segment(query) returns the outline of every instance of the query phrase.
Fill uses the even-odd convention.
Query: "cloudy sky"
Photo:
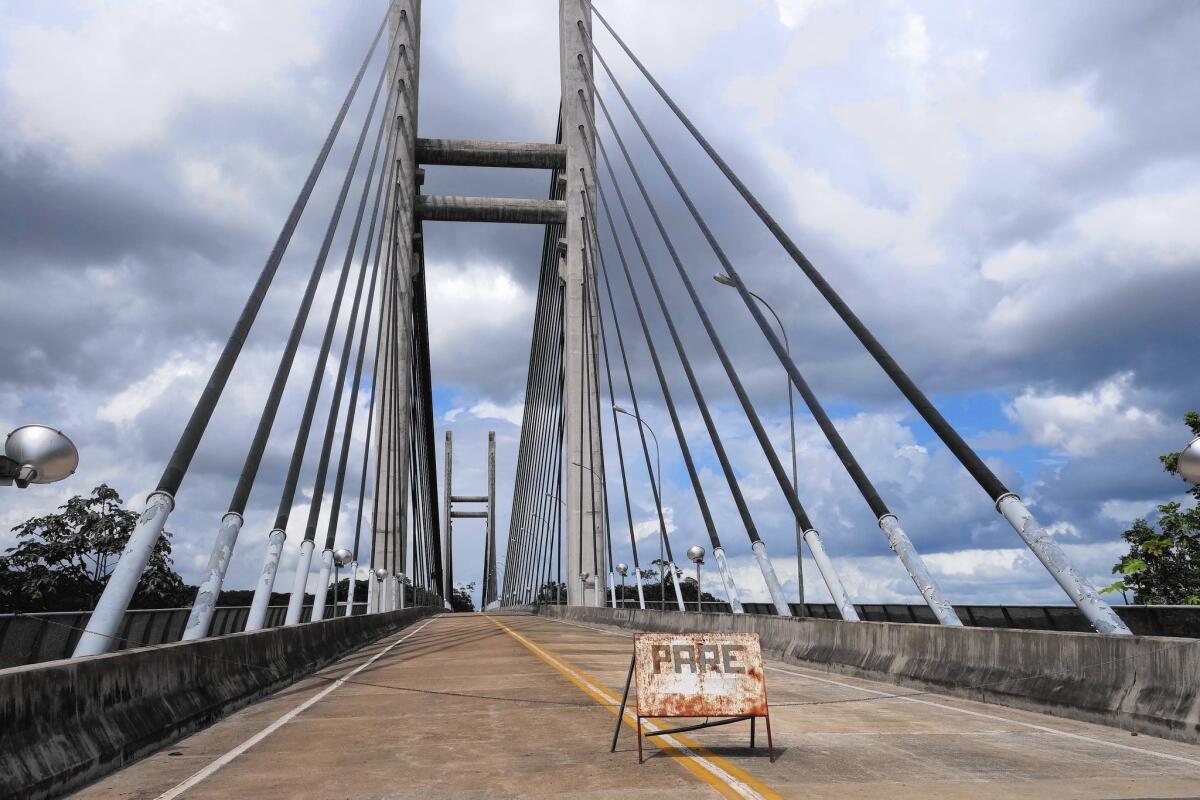
[[[1180,2],[945,3],[766,0],[721,3],[609,0],[597,4],[853,307],[1011,487],[1023,495],[1087,575],[1108,584],[1125,525],[1185,488],[1160,470],[1156,456],[1187,442],[1181,414],[1200,405],[1194,308],[1200,269],[1200,7]],[[0,546],[12,543],[9,527],[105,480],[138,509],[152,488],[273,241],[385,7],[385,2],[0,2],[0,430],[36,420],[68,430],[82,451],[78,475],[58,485],[5,491],[0,507]],[[596,37],[749,284],[783,316],[799,365],[953,600],[961,602],[1063,602],[1061,593],[964,473],[601,32]],[[438,435],[454,430],[456,491],[484,490],[487,430],[498,432],[500,536],[507,528],[541,240],[537,228],[436,224],[425,227]],[[558,102],[557,4],[548,0],[437,0],[423,8],[420,135],[552,141]],[[180,494],[172,520],[178,569],[195,582],[234,483],[367,103],[357,102]],[[862,501],[801,405],[797,413],[801,495],[856,601],[919,601]],[[781,453],[788,447],[785,378],[733,292],[708,280],[718,266],[622,111],[616,116]],[[674,275],[664,280],[752,510],[789,595],[796,592],[795,542],[786,506]],[[706,538],[625,289],[617,290],[643,412],[661,439],[673,541],[681,549]],[[259,565],[308,381],[290,383],[226,586],[248,587]],[[767,596],[673,352],[663,351],[743,599]],[[429,168],[428,193],[544,197],[545,174]],[[311,374],[334,280],[323,281],[296,368]],[[481,531],[462,523],[455,548],[456,578],[478,579]],[[631,464],[640,545],[650,559],[654,515],[643,472]],[[807,558],[804,577],[810,600],[828,598]],[[291,527],[301,532],[309,498],[299,496]],[[666,271],[665,251],[646,226],[652,257]],[[628,532],[616,525],[618,560],[628,560]],[[300,535],[291,535],[282,574],[289,577]],[[315,427],[321,435],[329,394],[327,384]]]

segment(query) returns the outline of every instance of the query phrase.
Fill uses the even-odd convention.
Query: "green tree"
[[[475,609],[471,595],[475,587],[475,582],[461,583],[454,586],[449,601],[453,612],[473,612]]]
[[[0,556],[0,610],[24,612],[90,610],[98,599],[138,519],[138,514],[123,508],[119,494],[106,484],[100,484],[87,496],[75,496],[62,505],[58,513],[32,518],[12,528],[20,541]],[[192,595],[172,567],[170,533],[166,531],[157,543],[131,603],[134,608],[172,607],[190,602]]]
[[[1158,506],[1157,528],[1140,517],[1121,535],[1130,546],[1130,551],[1117,562],[1113,571],[1123,576],[1102,591],[1120,591],[1128,599],[1128,592],[1133,592],[1137,604],[1179,604],[1200,605],[1200,486],[1190,490],[1198,504],[1187,510],[1177,501]],[[1178,475],[1178,453],[1170,453],[1159,457],[1166,472]],[[1195,436],[1200,436],[1200,413],[1188,412],[1183,419]]]

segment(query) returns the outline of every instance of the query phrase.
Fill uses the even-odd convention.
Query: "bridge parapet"
[[[761,636],[763,650],[774,657],[833,672],[1116,727],[1192,743],[1200,740],[1200,640],[1175,638],[875,622],[848,623],[840,620],[703,612],[665,612],[652,610],[541,606],[537,613],[565,620],[612,626],[630,630],[677,633],[702,631],[755,632]]]
[[[0,670],[0,797],[42,798],[63,795],[309,674],[354,649],[441,610],[427,606],[390,612],[334,619]]]

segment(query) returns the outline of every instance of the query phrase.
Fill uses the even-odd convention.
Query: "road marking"
[[[822,677],[807,672],[796,672],[768,665],[767,669],[791,675],[897,700],[902,700],[947,710],[970,716],[1008,723],[1059,736],[1088,742],[1135,753],[1178,762],[1200,767],[1200,760],[1174,754],[1145,749],[1023,721],[994,714],[976,711],[912,697],[896,696],[891,693],[858,686]],[[624,638],[631,638],[631,634],[606,629],[585,624],[550,618],[538,617],[547,621],[583,628]]]
[[[678,751],[688,758],[679,760],[682,765],[726,798],[780,798],[778,794],[756,778],[723,759],[704,753],[693,740],[678,734],[654,737],[650,741],[661,749]],[[491,616],[487,618],[611,712],[617,715],[620,698],[589,675],[560,657],[552,654]],[[623,721],[636,731],[637,715],[627,708]],[[646,719],[642,725],[651,730],[660,730],[664,727]]]
[[[172,800],[212,775],[300,714],[334,691],[350,679],[400,644],[413,636],[434,620],[427,621],[321,691],[282,716],[261,731],[221,756],[213,762],[163,794],[159,795],[155,800]]]

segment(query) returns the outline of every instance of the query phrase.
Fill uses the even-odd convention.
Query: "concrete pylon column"
[[[453,445],[452,431],[445,431],[444,479],[443,550],[443,573],[444,577],[443,596],[447,602],[451,599],[453,587],[453,547],[452,532],[453,526],[451,509],[452,505],[452,479]]]
[[[590,327],[585,321],[585,281],[589,280],[583,257],[586,216],[588,227],[594,224],[582,197],[596,195],[595,178],[590,166],[590,153],[595,146],[587,116],[594,111],[594,99],[588,79],[578,60],[581,55],[590,73],[593,58],[586,36],[579,28],[580,21],[589,37],[591,30],[591,0],[560,0],[560,45],[562,141],[566,148],[565,191],[567,218],[564,230],[567,246],[560,272],[564,278],[564,454],[566,527],[563,533],[566,544],[565,580],[569,605],[600,606],[603,592],[597,590],[603,581],[598,553],[604,527],[603,508],[595,499],[602,496],[592,465],[599,470],[601,464],[599,419],[592,420],[590,436],[587,421],[588,411],[599,407],[594,380],[596,351],[590,331],[599,330],[594,317]],[[586,587],[581,575],[589,575]]]
[[[392,0],[389,18],[389,55],[387,71],[396,70],[396,82],[390,88],[385,119],[395,126],[396,189],[386,208],[382,228],[382,264],[386,266],[381,318],[385,321],[380,330],[380,364],[395,364],[397,368],[388,370],[386,386],[379,387],[382,396],[395,398],[396,418],[402,422],[394,426],[389,403],[376,402],[375,409],[376,452],[381,456],[376,476],[375,491],[378,498],[391,483],[394,468],[403,476],[409,471],[410,341],[412,298],[414,211],[417,186],[416,142],[419,72],[420,0]],[[402,502],[393,504],[390,515],[384,503],[377,503],[373,524],[373,544],[372,569],[383,568],[392,571],[392,565],[385,562],[383,541],[388,540],[387,551],[394,554],[400,545],[401,516],[395,510],[405,508]],[[389,323],[393,310],[397,310],[395,336]]]
[[[488,435],[488,478],[487,523],[485,546],[485,569],[482,605],[485,610],[496,604],[497,594],[496,522],[495,517],[495,488],[496,452],[495,431],[490,431]]]

